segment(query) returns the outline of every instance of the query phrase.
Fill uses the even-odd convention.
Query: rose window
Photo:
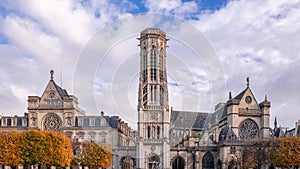
[[[57,114],[51,113],[52,114],[48,114],[45,119],[44,124],[44,128],[47,130],[59,130],[61,128],[62,122],[60,118]]]
[[[241,140],[248,140],[253,139],[258,137],[258,128],[257,124],[252,120],[248,119],[244,121],[240,124],[239,131],[239,135]]]

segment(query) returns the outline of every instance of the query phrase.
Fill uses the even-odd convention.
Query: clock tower
[[[140,49],[140,74],[139,78],[138,113],[138,142],[137,146],[138,156],[138,168],[143,168],[147,169],[156,168],[170,168],[169,159],[169,151],[170,147],[167,141],[169,138],[169,114],[168,91],[167,82],[166,59],[166,45],[167,41],[165,32],[157,28],[148,28],[140,33],[139,43]]]

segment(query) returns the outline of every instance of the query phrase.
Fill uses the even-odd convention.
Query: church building
[[[233,97],[230,92],[228,99],[216,105],[213,112],[193,112],[181,110],[173,110],[169,104],[166,56],[167,40],[165,32],[158,28],[147,28],[140,33],[139,41],[140,55],[140,64],[137,112],[138,116],[137,123],[137,130],[134,130],[118,116],[108,116],[101,112],[96,116],[86,115],[86,112],[79,107],[79,99],[57,85],[54,80],[54,72],[50,71],[50,80],[41,96],[28,96],[28,112],[22,117],[8,117],[2,116],[0,122],[0,130],[28,130],[32,129],[60,131],[75,141],[82,140],[108,143],[113,149],[113,163],[110,168],[117,169],[205,169],[240,168],[242,141],[261,138],[267,138],[271,136],[269,120],[271,103],[266,97],[260,101],[256,99],[250,87],[249,78],[240,93]]]

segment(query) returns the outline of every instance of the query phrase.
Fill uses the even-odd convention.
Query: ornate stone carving
[[[45,130],[60,130],[62,123],[62,121],[58,115],[53,113],[48,113],[50,114],[47,114],[45,119],[44,122],[44,126]]]
[[[239,131],[239,135],[241,140],[248,140],[253,139],[258,137],[258,127],[256,123],[252,120],[251,119],[247,119],[245,120],[240,124]]]

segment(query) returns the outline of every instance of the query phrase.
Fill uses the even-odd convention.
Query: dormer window
[[[90,120],[90,126],[95,126],[95,120],[96,119],[92,118]]]
[[[106,126],[106,119],[105,118],[101,118],[101,126]]]
[[[83,119],[82,118],[78,118],[78,126],[83,126]]]

